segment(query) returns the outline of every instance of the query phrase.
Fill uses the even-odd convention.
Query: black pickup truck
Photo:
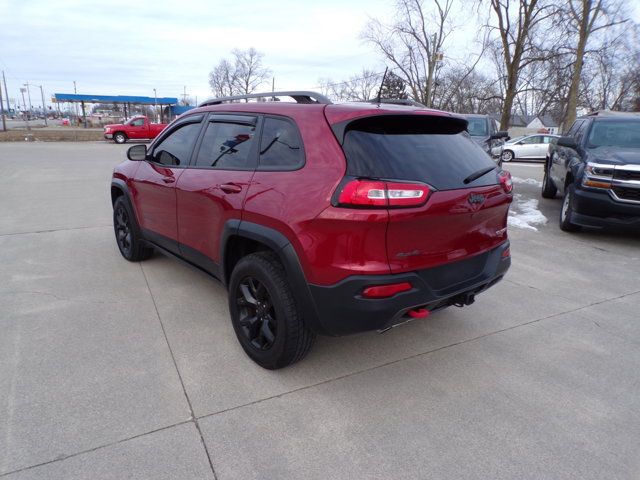
[[[555,145],[551,145],[546,159],[542,191],[543,198],[554,198],[558,191],[564,196],[559,222],[563,231],[576,231],[583,227],[602,228],[614,226],[640,231],[640,114],[612,112],[598,112],[577,119],[565,135]]]

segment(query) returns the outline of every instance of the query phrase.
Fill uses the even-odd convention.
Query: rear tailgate
[[[387,231],[387,251],[390,268],[393,273],[427,268],[469,257],[492,249],[507,239],[506,222],[510,199],[498,185],[456,190],[434,192],[425,206],[414,209],[402,209],[390,210],[389,223]],[[473,272],[460,272],[465,278]],[[479,273],[484,265],[479,265],[475,274]]]
[[[495,247],[507,240],[506,223],[509,205],[512,198],[501,186],[498,175],[499,170],[486,153],[463,131],[467,123],[457,117],[415,115],[381,115],[353,120],[345,129],[343,146],[347,160],[347,177],[419,183],[428,185],[431,192],[424,205],[407,208],[389,208],[389,221],[386,237],[388,260],[392,273],[424,269],[475,256]],[[473,272],[460,272],[463,277],[473,276]],[[473,180],[473,173],[487,171]],[[478,261],[478,274],[484,266]]]

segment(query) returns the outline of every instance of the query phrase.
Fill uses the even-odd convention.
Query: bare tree
[[[256,51],[253,47],[245,50],[234,49],[232,53],[235,58],[235,77],[238,90],[243,94],[249,94],[253,92],[270,77],[271,71],[267,68],[263,66],[262,61],[264,54]]]
[[[223,59],[209,74],[209,82],[211,89],[216,97],[232,96],[236,93],[235,86],[236,85],[235,70],[234,66],[227,60]]]
[[[232,51],[233,61],[223,59],[209,74],[209,84],[215,96],[229,96],[243,94],[249,94],[255,92],[258,87],[266,81],[271,74],[271,72],[268,68],[264,67],[262,61],[264,54],[258,51],[252,47],[246,50],[235,49]]]
[[[603,47],[589,55],[586,59],[580,85],[581,89],[578,104],[592,111],[605,109],[620,110],[633,110],[637,96],[640,92],[640,49],[635,41],[626,36],[616,36],[612,39],[605,39]],[[625,31],[632,30],[625,27]]]
[[[478,113],[487,114],[500,112],[502,104],[502,96],[494,78],[489,77],[476,70],[470,70],[464,65],[445,70],[438,82],[439,84],[438,92],[442,92],[442,96],[435,99],[441,109],[463,113]]]
[[[566,115],[562,123],[566,126],[570,125],[575,121],[580,89],[580,84],[587,46],[590,38],[594,33],[625,22],[620,16],[621,4],[619,0],[567,0],[563,16],[568,19],[566,23],[568,34],[576,40],[573,49],[574,59],[567,99]]]
[[[489,30],[497,32],[502,54],[501,62],[504,66],[504,101],[501,117],[501,129],[508,129],[514,101],[519,91],[519,84],[521,72],[532,63],[547,60],[552,56],[543,46],[545,25],[556,14],[557,10],[551,3],[544,0],[490,0],[490,5],[496,24],[488,25]],[[511,9],[515,6],[517,13]]]
[[[334,101],[363,101],[368,100],[376,96],[382,80],[382,74],[368,69],[363,69],[361,73],[350,77],[349,79],[338,82],[334,82],[330,79],[319,79],[319,84],[321,93],[329,97]]]
[[[396,0],[396,23],[386,24],[376,19],[370,21],[361,35],[363,39],[375,46],[387,61],[393,65],[395,73],[404,80],[414,99],[430,107],[433,101],[433,89],[436,78],[437,63],[445,41],[452,29],[449,17],[454,0],[433,0],[435,11],[426,10],[422,0]]]

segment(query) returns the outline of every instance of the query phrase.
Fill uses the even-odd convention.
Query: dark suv
[[[221,281],[227,287],[232,325],[243,349],[257,364],[274,370],[300,360],[310,348],[317,333],[336,336],[371,330],[381,331],[451,305],[463,306],[501,279],[511,263],[506,221],[513,190],[509,173],[500,170],[466,132],[467,120],[444,112],[394,105],[351,104],[335,105],[321,95],[310,92],[281,92],[210,100],[171,123],[151,145],[134,145],[127,151],[128,160],[116,167],[111,184],[115,233],[119,250],[128,261],[146,260],[155,250],[180,258]],[[270,100],[291,97],[296,103]],[[264,101],[238,103],[257,97]]]
[[[482,149],[500,165],[502,164],[502,149],[508,136],[508,132],[504,131],[498,131],[498,124],[496,120],[489,115],[479,114],[464,114],[462,115],[468,122],[467,130],[470,135],[482,148]]]
[[[640,114],[609,112],[599,112],[576,120],[566,134],[550,147],[546,163],[541,196],[553,199],[559,190],[564,197],[559,223],[562,230],[575,231],[583,227],[601,228],[611,226],[622,227],[626,229],[640,230]]]

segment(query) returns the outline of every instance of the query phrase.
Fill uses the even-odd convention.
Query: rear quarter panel
[[[291,110],[289,115],[298,125],[305,149],[305,166],[299,170],[284,172],[256,171],[245,200],[243,220],[263,225],[279,231],[289,239],[297,253],[308,282],[318,284],[331,284],[355,272],[356,266],[362,274],[368,268],[373,273],[389,273],[384,246],[384,234],[388,217],[386,210],[376,213],[330,208],[331,197],[345,174],[346,162],[342,150],[328,124],[321,109],[315,108]],[[373,258],[379,258],[377,262],[367,262]]]

